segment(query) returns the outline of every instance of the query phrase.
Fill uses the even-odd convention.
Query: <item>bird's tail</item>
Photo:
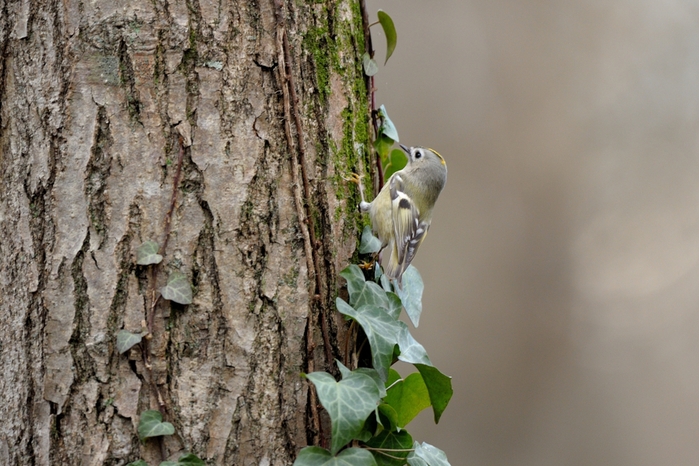
[[[389,253],[388,259],[384,261],[384,272],[388,277],[390,279],[395,281],[401,289],[402,287],[402,283],[401,279],[402,275],[405,270],[404,264],[399,263],[398,258],[398,253],[395,242],[392,239],[387,246],[388,247],[384,250]]]

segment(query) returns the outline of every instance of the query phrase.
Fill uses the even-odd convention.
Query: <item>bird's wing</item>
[[[420,221],[419,212],[414,202],[405,192],[403,188],[403,181],[398,173],[391,178],[390,188],[393,226],[397,257],[398,270],[395,278],[399,278],[413,259],[418,248],[425,236],[429,225]]]

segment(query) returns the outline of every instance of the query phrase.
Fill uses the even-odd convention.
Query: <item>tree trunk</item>
[[[314,397],[299,373],[328,369],[341,348],[342,324],[334,311],[337,274],[354,252],[358,222],[356,190],[347,186],[341,176],[367,167],[369,121],[365,84],[359,59],[365,48],[362,19],[358,0],[307,2],[271,0],[93,1],[0,1],[0,281],[0,370],[0,465],[122,465],[143,457],[151,466],[189,450],[215,465],[289,465],[302,445],[325,440]],[[174,435],[140,442],[136,429],[141,412],[158,408],[177,430]],[[185,273],[195,288],[193,304],[185,306],[156,298],[173,270]],[[122,329],[139,333],[144,321],[153,336],[121,355],[116,348],[116,333]],[[136,266],[135,251],[146,240],[158,241],[164,260],[158,265]]]

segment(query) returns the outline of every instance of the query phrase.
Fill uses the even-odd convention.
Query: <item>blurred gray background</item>
[[[426,283],[423,318],[414,336],[426,347],[434,364],[453,377],[455,396],[437,427],[426,410],[408,427],[415,438],[445,449],[453,466],[508,465],[699,465],[699,1],[619,0],[368,1],[372,21],[380,7],[393,16],[399,35],[395,54],[376,77],[378,104],[385,104],[404,144],[435,147],[448,161],[449,181],[435,212],[432,228],[415,261]],[[383,64],[384,36],[379,26],[372,27],[378,61]]]

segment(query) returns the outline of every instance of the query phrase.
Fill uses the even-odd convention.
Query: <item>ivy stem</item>
[[[380,453],[385,452],[412,452],[416,450],[412,449],[398,449],[382,448],[378,448],[366,446],[364,446],[365,449],[373,451],[376,451]]]
[[[390,386],[386,388],[387,391],[397,384],[404,381],[405,380],[401,378],[393,382]]]
[[[398,460],[405,461],[405,458],[392,455],[391,456],[388,452],[387,454],[386,451],[398,452],[411,452],[415,450],[409,449],[402,450],[394,449],[383,449],[367,447],[363,447],[368,450],[375,451],[379,454],[387,457],[393,459]]]

